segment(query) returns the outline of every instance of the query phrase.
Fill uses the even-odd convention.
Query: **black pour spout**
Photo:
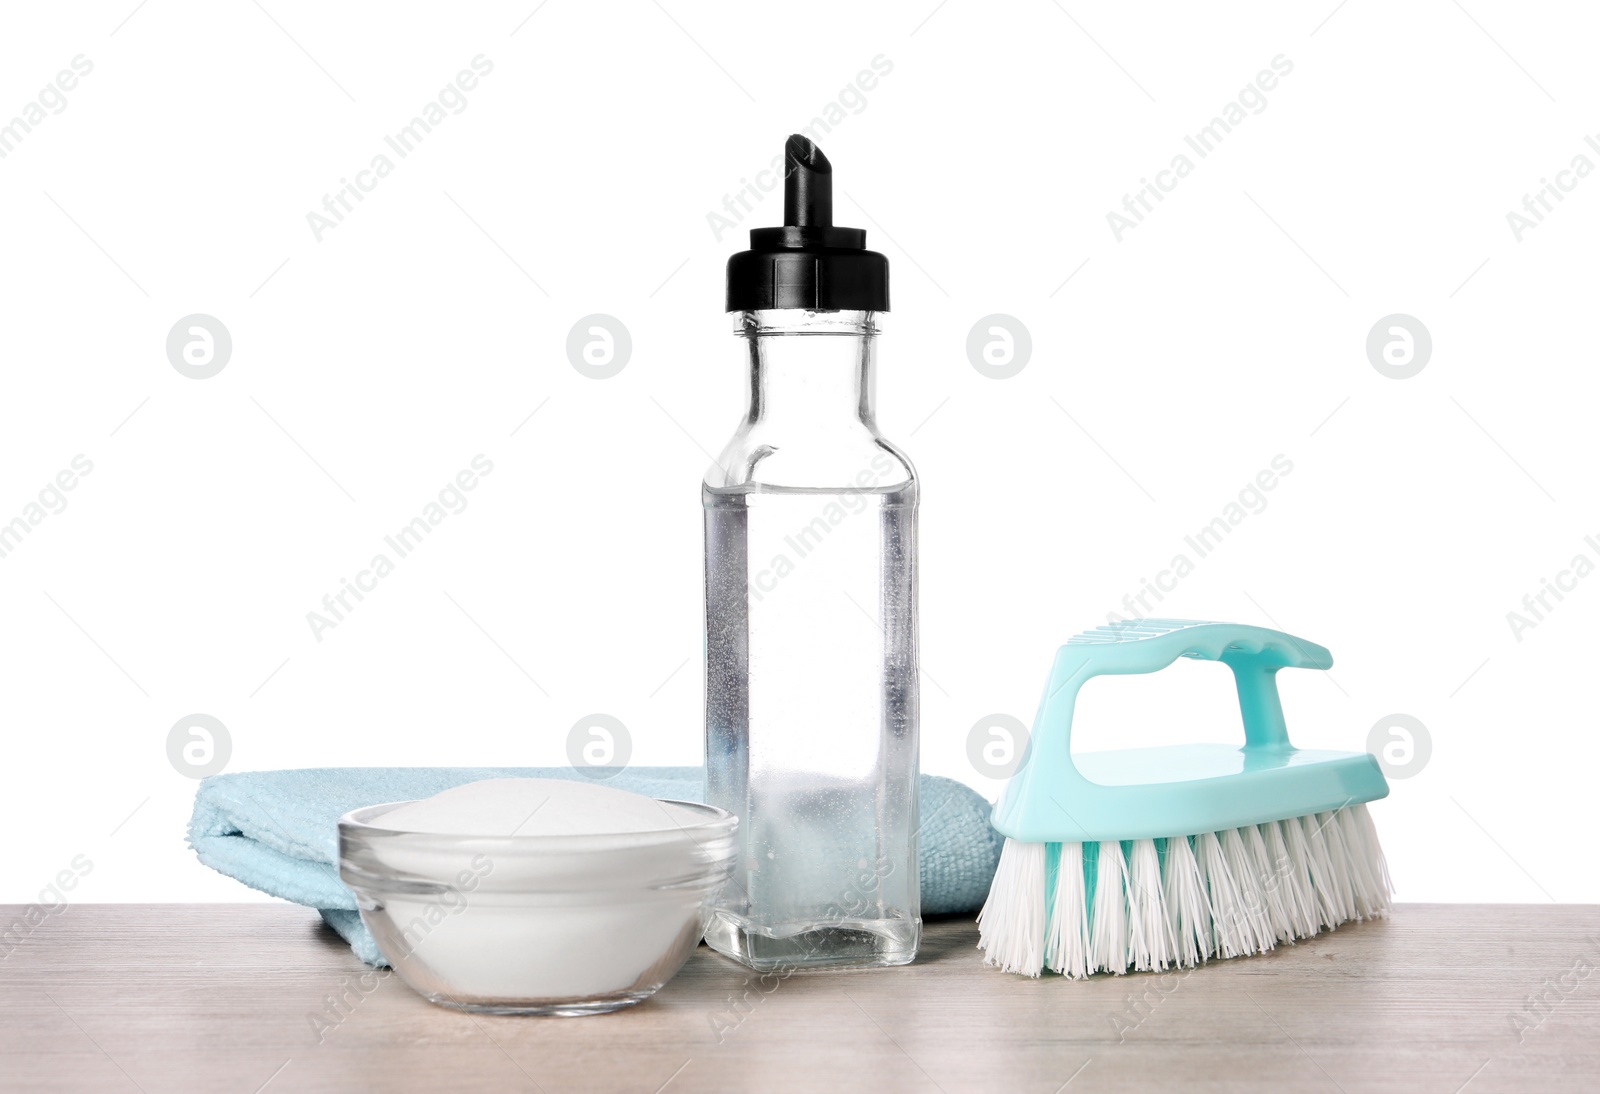
[[[784,224],[790,226],[831,227],[833,223],[832,167],[828,159],[812,141],[800,135],[791,135],[786,144],[786,172],[784,202]]]
[[[731,255],[727,267],[726,310],[802,309],[816,311],[888,311],[888,263],[884,256],[865,248],[865,230],[833,225],[833,173],[831,163],[813,141],[799,134],[790,136],[785,145],[784,226],[750,230],[750,249]]]

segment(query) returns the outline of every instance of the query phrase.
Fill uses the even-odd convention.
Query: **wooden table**
[[[1137,1089],[1491,1092],[1600,1090],[1600,907],[1402,905],[1388,921],[1357,924],[1263,957],[1217,963],[1185,974],[1026,981],[981,966],[970,919],[930,922],[919,962],[908,968],[865,973],[796,975],[767,985],[703,947],[657,997],[621,1014],[580,1019],[480,1018],[429,1005],[393,977],[359,983],[366,970],[309,910],[283,905],[74,905],[46,919],[0,962],[0,1090],[101,1092],[522,1091],[1012,1091],[1064,1094]],[[340,1013],[327,1003],[339,991],[349,1000]],[[18,909],[0,907],[0,922],[11,922]]]

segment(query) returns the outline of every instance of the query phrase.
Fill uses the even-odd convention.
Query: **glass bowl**
[[[710,902],[733,872],[737,818],[726,811],[701,804],[666,801],[678,826],[659,831],[598,835],[469,836],[399,831],[383,827],[383,816],[407,802],[379,804],[350,812],[339,821],[339,876],[356,894],[362,920],[392,967],[408,985],[434,1003],[474,1011],[508,1014],[584,1015],[621,1009],[649,997],[677,972],[703,936]]]

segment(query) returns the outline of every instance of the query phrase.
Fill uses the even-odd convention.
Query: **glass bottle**
[[[748,398],[745,418],[704,481],[706,614],[706,800],[739,815],[740,864],[713,910],[705,940],[718,951],[759,969],[899,965],[913,960],[920,938],[917,838],[918,717],[916,530],[918,481],[908,459],[879,433],[873,414],[877,316],[887,309],[887,262],[864,248],[864,232],[831,226],[831,167],[813,143],[796,136],[789,140],[785,228],[752,231],[752,249],[730,260],[728,302],[744,358]]]

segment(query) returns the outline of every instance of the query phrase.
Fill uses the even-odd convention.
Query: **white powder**
[[[546,836],[612,834],[658,831],[696,822],[692,813],[652,798],[584,780],[503,778],[478,781],[449,789],[426,799],[408,803],[383,815],[378,824],[391,830],[471,836]]]
[[[467,844],[458,853],[411,845],[402,839],[382,844],[380,868],[400,878],[436,880],[446,893],[418,892],[415,885],[375,886],[361,915],[402,978],[430,998],[517,1006],[533,1002],[605,1000],[620,993],[649,994],[677,969],[703,930],[704,899],[717,871],[700,840],[677,830],[705,824],[706,814],[584,780],[501,778],[470,783],[398,807],[376,819],[377,826],[397,831],[471,837],[611,835],[615,844],[593,851],[531,843],[521,849],[486,852]],[[682,885],[682,878],[706,877],[704,885]]]

